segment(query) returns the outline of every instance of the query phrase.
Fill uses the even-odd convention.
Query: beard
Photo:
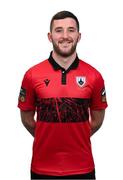
[[[67,39],[63,38],[65,39],[61,39],[58,43],[58,45],[52,40],[53,47],[55,52],[62,57],[68,57],[72,55],[76,50],[77,42],[78,44],[78,38],[74,44],[73,45],[73,40],[69,39],[65,38]],[[60,47],[60,43],[61,45],[63,43],[72,43],[72,45],[70,49],[66,51],[61,49]]]

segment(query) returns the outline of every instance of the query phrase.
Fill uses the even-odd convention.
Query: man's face
[[[77,27],[76,22],[74,19],[70,18],[64,18],[66,19],[55,20],[53,21],[52,32],[48,33],[48,37],[50,41],[51,42],[52,42],[54,50],[57,54],[63,57],[68,57],[73,54],[76,50],[76,48],[77,44],[80,39],[81,35],[78,31]]]

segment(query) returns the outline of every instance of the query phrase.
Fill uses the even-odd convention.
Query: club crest
[[[81,76],[77,76],[76,79],[77,84],[81,87],[83,87],[86,82],[86,77]]]

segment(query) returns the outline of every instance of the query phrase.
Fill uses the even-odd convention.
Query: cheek
[[[74,37],[74,42],[79,42],[79,37],[77,36],[78,37]]]
[[[54,42],[57,42],[59,39],[59,37],[57,36],[52,36],[51,40]]]
[[[52,38],[52,42],[55,42],[57,45],[63,38],[61,36],[57,37],[59,36]]]

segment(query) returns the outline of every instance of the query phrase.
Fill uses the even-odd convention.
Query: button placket
[[[62,84],[65,85],[66,83],[66,71],[64,70],[62,70]]]

